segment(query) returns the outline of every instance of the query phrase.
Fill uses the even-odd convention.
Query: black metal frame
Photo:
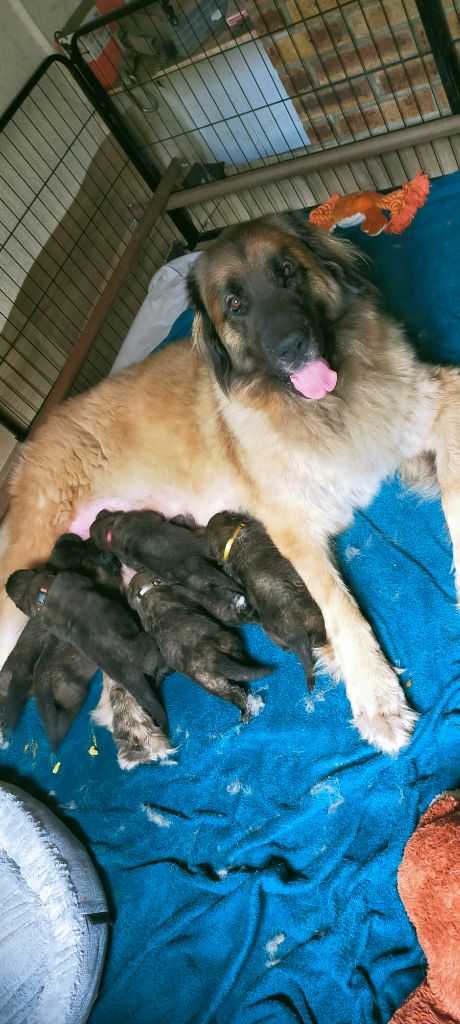
[[[40,269],[36,279],[30,259],[40,241],[40,232],[56,219],[53,202],[63,205],[58,193],[70,194],[72,169],[66,168],[63,180],[54,176],[69,153],[79,174],[82,166],[78,153],[79,132],[69,128],[59,159],[53,162],[53,134],[58,132],[56,114],[48,137],[41,121],[30,121],[30,111],[20,118],[30,96],[41,112],[42,99],[49,102],[47,90],[43,88],[55,66],[62,68],[77,97],[108,131],[109,149],[105,161],[116,155],[116,168],[107,183],[107,193],[121,179],[126,190],[126,168],[132,168],[134,196],[142,196],[141,203],[146,202],[154,190],[152,176],[147,177],[142,164],[134,163],[121,138],[101,112],[92,90],[66,55],[55,53],[44,60],[0,118],[0,130],[8,140],[0,176],[7,189],[2,197],[7,219],[2,221],[6,251],[16,268],[2,274],[1,291],[4,295],[6,323],[5,333],[1,332],[5,351],[0,357],[0,364],[5,367],[5,399],[0,412],[0,424],[22,442],[27,436],[35,416],[60,372],[73,339],[75,344],[90,309],[92,292],[96,301],[105,273],[109,271],[111,243],[121,244],[121,229],[126,231],[127,221],[120,211],[95,242],[94,234],[105,192],[100,170],[90,174],[94,196],[88,206],[89,192],[84,193],[84,210],[80,203],[71,216],[71,226],[65,226],[63,238],[58,236],[49,254],[49,264]],[[81,386],[87,386],[106,373],[142,300],[139,296],[157,265],[148,256],[145,269],[146,282],[128,281],[115,311],[107,354],[97,353],[89,357],[81,374]],[[30,201],[26,193],[31,191],[24,165],[43,140],[44,151],[38,148],[43,186]],[[16,230],[30,209],[37,228],[31,230],[30,245],[24,243],[26,262],[22,265],[14,247],[18,245]],[[165,253],[177,234],[172,216],[158,225],[158,246]],[[10,289],[19,286],[21,266],[27,283],[24,301],[14,314],[7,311]],[[83,264],[89,247],[97,258],[98,272],[95,277]],[[71,280],[72,271],[57,264],[59,250],[63,251],[69,267],[78,267],[77,279]],[[47,350],[40,350],[40,331],[46,331],[46,324],[50,329]],[[8,399],[8,393],[21,399],[24,415]],[[17,214],[9,196],[16,192],[21,213]],[[41,214],[33,204],[44,188],[46,199],[40,199]],[[59,303],[60,316],[53,317],[53,303]],[[60,76],[53,76],[54,89],[60,89]],[[70,91],[62,103],[73,105]],[[30,122],[32,134],[30,140],[24,127]],[[16,149],[19,161],[17,170],[13,159]],[[78,217],[83,213],[81,231]],[[48,283],[42,283],[44,274]]]
[[[439,73],[449,103],[453,114],[460,114],[460,64],[458,56],[440,0],[415,0]]]
[[[385,60],[367,18],[365,4],[360,2],[360,11],[377,55],[377,66],[362,61],[360,72],[349,71],[331,35],[332,42],[342,73],[337,79],[326,68],[322,52],[318,51],[317,56],[324,79],[323,85],[316,86],[309,72],[310,86],[296,87],[291,77],[291,71],[280,52],[276,38],[279,29],[288,36],[299,61],[307,71],[307,65],[301,56],[297,43],[299,28],[310,32],[309,24],[319,20],[326,30],[330,12],[314,14],[289,21],[274,0],[273,14],[279,23],[276,29],[270,29],[263,11],[257,7],[258,0],[254,0],[259,26],[253,38],[268,39],[277,52],[281,61],[280,72],[292,86],[286,85],[289,100],[300,103],[307,110],[310,99],[315,101],[330,137],[329,141],[323,141],[323,134],[304,149],[306,153],[336,147],[378,134],[391,133],[399,128],[387,120],[385,102],[380,103],[374,80],[378,74],[386,84],[389,96],[392,88],[392,72],[396,66],[404,70],[407,86],[410,91],[413,105],[418,111],[420,123],[431,117],[435,119],[447,116],[449,112],[446,103],[442,104],[433,89],[432,94],[437,114],[425,114],[418,100],[417,86],[412,84],[409,66],[414,59],[418,60],[426,74],[425,62],[428,57],[433,57],[447,100],[453,113],[460,112],[460,67],[456,51],[451,39],[441,5],[441,0],[416,0],[416,6],[428,40],[428,47],[417,46],[418,53],[413,56],[405,56],[398,42],[398,36],[386,15],[387,26],[398,58],[396,62]],[[145,144],[130,131],[127,121],[117,107],[117,96],[111,97],[97,79],[86,63],[82,52],[86,36],[114,22],[121,25],[125,20],[142,13],[154,13],[157,6],[165,7],[161,0],[134,0],[124,6],[83,25],[71,36],[68,48],[72,60],[88,83],[92,83],[107,120],[114,124],[118,132],[128,131],[130,151],[139,160],[150,162],[150,145]],[[156,144],[167,153],[171,151],[171,143],[179,145],[182,135],[191,160],[196,160],[192,168],[203,166],[197,152],[207,145],[204,131],[214,132],[218,138],[221,125],[225,124],[227,135],[237,147],[239,142],[231,123],[235,115],[223,115],[216,100],[218,115],[215,121],[210,117],[208,123],[202,122],[184,130],[170,135],[161,130],[157,132]],[[373,96],[382,123],[380,128],[373,127],[372,122],[368,122],[366,102],[362,103],[359,93],[361,79],[366,82],[369,95]],[[196,38],[187,54],[189,59],[186,63],[202,78],[199,61],[206,58],[207,48]],[[229,177],[267,163],[263,154],[255,143],[257,158],[248,159],[247,165],[231,166],[228,160],[225,176]],[[209,28],[209,40],[213,48],[212,55],[219,54],[228,62],[228,44],[226,40],[223,50],[207,15],[201,14]],[[326,93],[331,94],[338,108],[348,138],[337,132],[333,116],[329,117]],[[403,102],[399,101],[395,90],[393,100],[402,126],[413,124],[413,117],[406,118]],[[180,72],[182,82],[183,73],[182,56],[177,56],[177,62],[173,57],[164,73],[168,76]],[[341,97],[341,89],[345,83],[349,85],[356,109],[346,106]],[[197,210],[191,209],[192,231],[202,230],[205,225],[195,215]],[[342,0],[337,12],[343,20],[347,8],[353,1]],[[286,142],[286,153],[294,154],[286,138],[284,123],[280,122],[279,129]],[[172,85],[171,78],[171,88],[175,94],[175,102],[181,102],[181,86]],[[256,125],[263,130],[263,123],[255,106],[253,112]],[[306,205],[293,181],[291,191],[298,194],[299,206]],[[273,157],[267,162],[283,160],[286,156],[274,156],[281,151],[273,150]],[[139,80],[138,85],[144,91],[149,82],[149,76],[144,75],[146,82]],[[353,33],[347,30],[359,54],[360,42],[355,40]],[[312,120],[307,113],[307,119],[315,132],[315,114]],[[410,25],[410,15],[403,0],[403,10]],[[170,116],[175,119],[174,109],[168,107]],[[130,91],[128,86],[123,85],[121,93]],[[265,202],[260,205],[260,213],[265,212]],[[239,48],[239,39],[235,36],[235,46]],[[245,204],[240,194],[239,202],[244,208]],[[194,99],[199,106],[199,97],[197,92]],[[228,143],[221,142],[221,147],[225,149]],[[361,122],[361,127],[356,128],[356,121]],[[209,94],[214,102],[212,89]],[[163,65],[159,65],[161,77]],[[239,53],[243,60],[243,49]],[[431,85],[429,77],[426,84]],[[249,74],[252,69],[247,65]],[[247,40],[243,39],[243,48]],[[268,194],[266,198],[270,208]],[[384,1],[382,7],[385,15]]]

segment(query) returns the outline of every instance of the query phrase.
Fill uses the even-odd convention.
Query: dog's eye
[[[237,312],[241,307],[241,303],[239,299],[235,296],[229,296],[227,299],[227,308],[233,312]]]
[[[283,264],[281,268],[281,275],[284,280],[286,280],[294,275],[295,272],[292,264],[286,261]]]

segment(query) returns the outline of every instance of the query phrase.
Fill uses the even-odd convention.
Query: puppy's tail
[[[72,707],[64,708],[56,704],[51,690],[44,679],[43,684],[35,685],[34,692],[38,710],[51,745],[54,751],[66,735],[73,721],[77,715],[80,709],[80,704],[73,705]]]
[[[7,743],[7,736],[15,728],[20,716],[24,705],[30,694],[32,686],[32,677],[24,675],[22,680],[16,679],[8,665],[8,659],[0,673],[0,741]]]
[[[242,682],[264,678],[272,672],[272,667],[259,664],[253,661],[249,655],[242,655],[241,660],[236,660],[225,653],[219,652],[216,659],[215,666],[216,672],[220,675],[232,680]]]
[[[315,685],[314,662],[311,643],[309,636],[306,634],[298,640],[295,649],[295,653],[303,668],[305,673],[306,681],[308,692],[312,692]]]

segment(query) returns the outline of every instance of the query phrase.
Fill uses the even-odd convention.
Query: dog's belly
[[[108,495],[95,498],[88,504],[81,507],[70,525],[69,530],[78,534],[85,540],[89,535],[90,527],[99,512],[103,509],[111,511],[128,511],[148,509],[160,512],[168,518],[181,514],[188,514],[193,516],[198,525],[205,525],[215,513],[229,509],[244,509],[244,498],[242,493],[230,484],[226,486],[220,483],[206,488],[199,493],[170,487],[150,493],[141,484],[135,485],[131,484],[123,495]]]

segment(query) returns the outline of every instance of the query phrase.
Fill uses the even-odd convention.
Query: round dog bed
[[[107,941],[107,905],[101,883],[84,847],[62,823],[43,805],[15,786],[0,784],[0,1022],[5,1024],[82,1024],[87,1020],[98,991]]]

